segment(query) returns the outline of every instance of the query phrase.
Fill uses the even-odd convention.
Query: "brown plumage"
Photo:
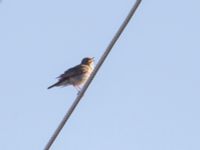
[[[87,58],[89,57],[82,59],[81,64],[78,65],[74,67],[69,69],[62,74],[58,77],[58,82],[57,82],[47,88],[49,89],[56,86],[64,86],[73,85],[76,89],[80,90],[80,85],[82,85],[86,82],[93,70],[94,60],[93,58]]]

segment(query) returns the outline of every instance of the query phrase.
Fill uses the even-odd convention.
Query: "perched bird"
[[[48,89],[49,89],[56,86],[64,86],[73,85],[79,92],[81,88],[80,86],[84,84],[86,82],[93,70],[94,62],[94,58],[85,57],[87,58],[83,58],[80,64],[76,66],[69,69],[62,74],[58,77],[58,82],[48,87]]]

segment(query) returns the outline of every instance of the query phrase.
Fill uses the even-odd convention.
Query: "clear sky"
[[[200,150],[200,69],[200,0],[143,0],[134,17],[119,40],[82,100],[54,144],[51,150],[171,150]],[[80,1],[52,0],[3,0],[0,4],[0,66],[1,70],[0,85],[0,150],[42,150],[76,96],[76,91],[73,87],[45,89],[56,81],[56,77],[69,68],[79,63],[84,56],[93,56],[98,60],[135,1],[127,0],[103,0],[99,1],[89,0]]]

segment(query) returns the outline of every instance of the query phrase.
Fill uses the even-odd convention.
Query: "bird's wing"
[[[65,78],[65,79],[71,77],[75,76],[80,75],[83,73],[86,73],[88,70],[88,66],[84,65],[78,65],[74,67],[69,69],[59,76],[58,78],[62,79]]]

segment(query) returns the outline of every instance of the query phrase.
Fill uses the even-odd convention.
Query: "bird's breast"
[[[84,73],[80,75],[76,76],[72,78],[70,78],[70,80],[71,84],[76,85],[81,85],[85,83],[89,77],[92,71],[93,70],[89,71],[86,73]]]

